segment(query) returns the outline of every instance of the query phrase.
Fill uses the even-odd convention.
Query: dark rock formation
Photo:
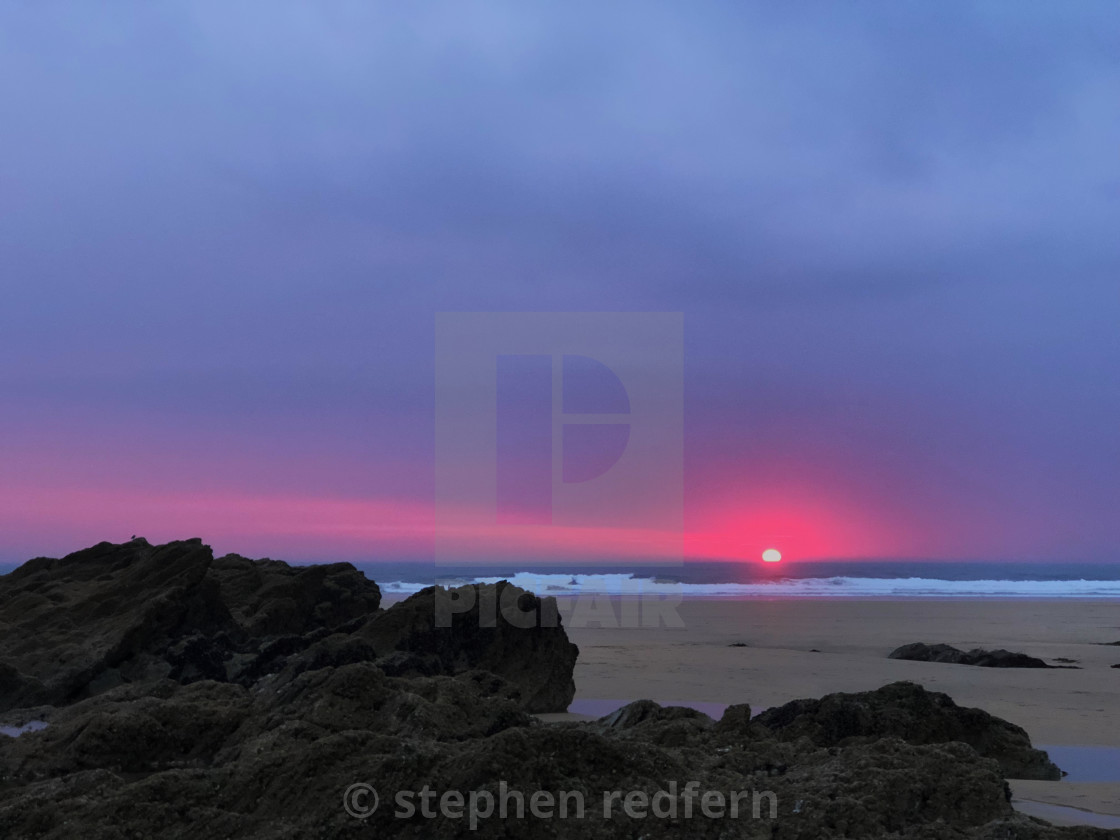
[[[184,685],[204,679],[251,686],[267,675],[377,661],[389,676],[430,676],[484,670],[506,679],[505,696],[517,696],[530,711],[564,711],[573,696],[572,670],[578,650],[569,643],[559,621],[526,629],[510,625],[499,614],[491,627],[480,626],[479,609],[456,615],[453,627],[435,628],[434,587],[388,610],[380,610],[380,589],[348,563],[295,567],[279,561],[253,560],[235,555],[214,558],[211,549],[196,539],[155,546],[136,538],[122,545],[103,543],[60,559],[36,558],[0,579],[0,710],[40,705],[64,705],[117,687],[169,679]],[[549,617],[556,611],[554,599],[542,600],[504,582],[472,593],[481,604],[508,598]]]
[[[47,727],[12,738],[0,736],[0,837],[10,840],[236,837],[242,840],[342,840],[346,838],[682,838],[910,838],[914,840],[1116,840],[1120,832],[1054,827],[1013,812],[1004,776],[1051,766],[1017,727],[910,684],[786,705],[753,718],[747,704],[732,705],[718,723],[696,711],[637,701],[594,723],[543,724],[524,709],[548,696],[568,697],[574,651],[558,626],[525,630],[530,644],[464,609],[461,640],[448,636],[429,608],[448,593],[432,590],[383,612],[374,605],[375,589],[345,565],[302,578],[308,591],[293,583],[303,571],[241,558],[215,562],[197,542],[161,546],[97,547],[89,565],[40,560],[12,581],[0,576],[0,619],[10,630],[0,637],[0,690],[8,711],[0,714],[0,725],[47,721]],[[429,818],[421,810],[424,787],[435,793],[430,808],[448,791],[492,797],[493,813],[460,807]],[[552,605],[505,584],[473,593],[480,604],[513,600],[527,613],[547,613]],[[377,787],[381,805],[364,819],[346,813],[342,795],[357,782]],[[535,818],[530,803],[538,790],[568,803],[568,817]],[[624,793],[649,796],[642,818],[624,812]],[[720,792],[723,817],[706,816],[699,793]],[[49,668],[52,652],[67,656],[63,682]],[[69,621],[51,614],[43,602],[75,606]],[[29,637],[31,616],[41,617],[51,634]],[[738,817],[728,816],[734,793],[743,793]],[[129,598],[116,595],[113,580],[125,582]],[[504,785],[509,816],[499,818]],[[401,792],[416,810],[401,810]]]
[[[682,746],[694,740],[698,734],[713,726],[713,720],[701,712],[685,707],[662,707],[650,700],[640,700],[627,705],[600,719],[595,728],[631,739],[637,739],[662,746]]]
[[[492,587],[461,587],[453,591],[431,586],[374,616],[357,633],[379,651],[399,651],[389,666],[397,673],[453,673],[476,669],[492,673],[518,686],[522,705],[530,712],[564,711],[576,693],[573,675],[578,650],[562,630],[554,599],[542,599],[503,580]],[[469,609],[451,611],[449,604],[469,605]],[[442,628],[436,618],[441,609],[447,620]],[[502,613],[508,609],[510,620]]]
[[[898,648],[889,654],[889,658],[903,660],[959,664],[998,668],[1055,668],[1063,666],[1052,666],[1040,659],[1020,653],[1015,653],[1002,649],[992,651],[975,649],[966,652],[945,644],[912,643]]]
[[[959,707],[945,694],[927,691],[913,682],[897,682],[869,692],[831,694],[817,700],[797,700],[763,712],[754,720],[785,741],[805,737],[818,746],[831,747],[887,737],[899,738],[913,744],[925,745],[958,741],[969,745],[981,755],[995,760],[1008,778],[1058,780],[1063,774],[1051,761],[1045,752],[1032,748],[1028,735],[1023,729],[979,709]]]
[[[1054,828],[1014,813],[999,765],[960,741],[918,744],[888,735],[822,746],[807,737],[790,740],[750,720],[749,706],[732,706],[718,723],[697,712],[639,701],[595,723],[543,725],[469,676],[394,678],[367,662],[269,676],[253,687],[207,681],[120,686],[52,712],[48,728],[0,743],[0,835],[11,840],[148,837],[328,838],[391,837],[658,838],[875,838],[1069,840],[1118,837],[1116,832]],[[516,798],[507,819],[481,817],[472,832],[467,818],[402,816],[395,796],[402,791],[482,791],[499,800],[502,783],[528,800],[533,791],[577,791],[585,807],[563,819],[516,818]],[[619,798],[603,817],[604,791],[675,792],[676,817],[628,817]],[[692,818],[684,818],[684,787],[694,780],[699,791],[746,792],[738,819],[705,817],[696,798]],[[381,806],[364,821],[348,815],[342,807],[343,791],[356,782],[372,783],[380,793]],[[877,711],[890,716],[889,686]],[[910,702],[925,693],[912,686]]]
[[[185,683],[200,679],[237,680],[245,670],[252,678],[278,637],[294,636],[293,645],[303,644],[303,634],[325,632],[378,609],[380,589],[347,563],[297,568],[269,560],[256,561],[232,555],[215,560],[210,548],[197,539],[154,546],[139,538],[123,545],[103,543],[60,559],[37,558],[0,578],[0,709],[37,703],[64,704],[121,684],[169,677]]]
[[[598,723],[603,729],[619,731],[637,728],[647,725],[684,720],[699,721],[704,727],[713,724],[711,718],[696,710],[686,707],[663,707],[651,700],[639,700],[631,703],[600,719]]]

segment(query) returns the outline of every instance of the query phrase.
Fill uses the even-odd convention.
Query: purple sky
[[[296,559],[425,556],[431,551],[434,314],[439,311],[659,311],[685,313],[685,528],[691,556],[740,557],[769,534],[784,534],[790,556],[1120,560],[1120,8],[1114,3],[671,3],[305,4],[268,1],[231,4],[5,4],[0,21],[0,561],[66,552],[101,539],[204,537],[218,549]]]

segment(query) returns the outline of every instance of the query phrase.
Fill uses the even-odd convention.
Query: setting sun
[[[779,550],[771,548],[764,551],[761,556],[763,561],[769,563],[774,563],[778,562],[783,558]]]

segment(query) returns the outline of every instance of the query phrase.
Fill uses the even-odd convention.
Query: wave
[[[503,579],[541,595],[574,596],[585,594],[744,598],[749,597],[937,597],[1042,598],[1120,598],[1120,580],[952,580],[918,577],[901,578],[833,577],[786,579],[749,583],[688,583],[622,574],[546,574],[520,572],[506,577],[467,577],[437,580],[441,585],[454,586],[470,583],[494,583]],[[422,582],[394,581],[381,585],[386,594],[411,594],[431,584]]]

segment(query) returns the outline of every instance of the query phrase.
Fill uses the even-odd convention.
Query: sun
[[[777,549],[769,548],[762,552],[761,556],[763,561],[769,563],[776,563],[782,560],[782,554]]]

